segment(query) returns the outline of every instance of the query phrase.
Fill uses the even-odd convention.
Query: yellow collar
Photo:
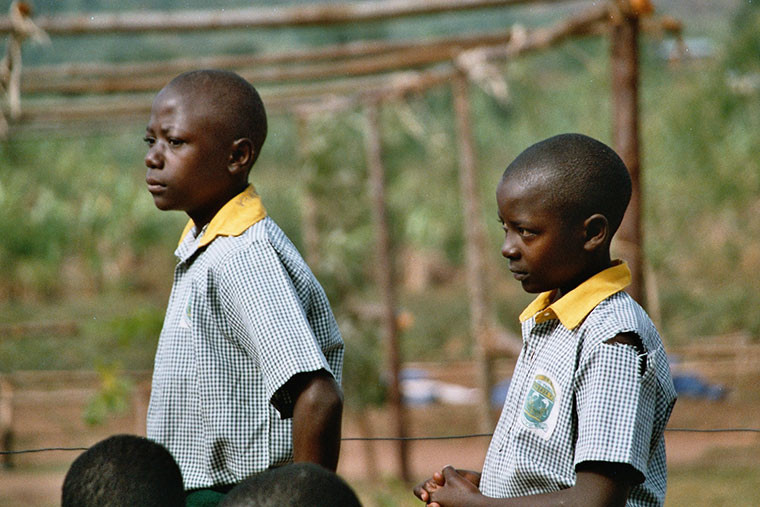
[[[557,317],[567,329],[572,329],[579,325],[585,318],[601,301],[623,289],[631,283],[631,274],[626,262],[618,260],[613,262],[613,266],[596,274],[550,305],[554,291],[545,292],[540,294],[521,314],[519,318],[522,323],[535,315],[537,324]]]
[[[266,211],[253,185],[249,185],[246,189],[228,202],[219,210],[202,233],[198,245],[198,249],[210,243],[218,236],[238,236],[253,224],[266,217]],[[191,219],[185,227],[180,239],[180,245],[186,236],[194,227],[194,223]]]

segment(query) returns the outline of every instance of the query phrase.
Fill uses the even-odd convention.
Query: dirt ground
[[[15,405],[14,424],[16,436],[14,446],[17,450],[47,447],[86,447],[111,434],[120,433],[144,434],[145,395],[138,396],[130,411],[121,417],[110,419],[107,424],[93,428],[85,425],[81,416],[88,390],[68,390],[52,397],[38,392],[19,397]],[[48,451],[12,456],[12,468],[0,468],[0,506],[53,506],[59,503],[60,489],[67,468],[81,451]],[[743,379],[740,386],[724,400],[712,401],[683,398],[679,400],[670,422],[669,428],[698,428],[757,427],[757,382],[760,378],[759,374],[753,379]],[[415,480],[426,477],[434,470],[451,463],[463,468],[480,469],[488,443],[488,436],[451,440],[429,440],[408,442],[405,447],[411,477]],[[352,483],[374,477],[392,477],[398,475],[401,451],[398,442],[346,440],[342,446],[339,473]],[[696,464],[709,458],[711,451],[742,448],[760,449],[760,433],[695,433],[667,432],[666,439],[669,467]],[[406,411],[408,434],[432,436],[479,433],[477,411],[471,406],[429,405],[410,409]],[[394,426],[387,411],[373,410],[365,413],[364,423],[355,413],[347,412],[344,419],[343,437],[388,436]]]

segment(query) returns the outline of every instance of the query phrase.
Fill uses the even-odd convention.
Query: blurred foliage
[[[345,398],[353,405],[360,406],[383,403],[385,394],[377,358],[382,357],[378,334],[379,324],[371,319],[362,319],[356,307],[373,291],[372,258],[374,254],[373,243],[374,239],[367,192],[362,133],[362,116],[355,114],[349,114],[342,117],[330,115],[313,119],[305,124],[305,138],[300,140],[303,157],[303,192],[310,194],[318,203],[314,220],[320,239],[317,264],[312,267],[325,289],[330,299],[346,344],[344,375]]]
[[[760,3],[750,1],[741,3],[733,18],[732,27],[732,37],[726,42],[726,50],[725,65],[729,70],[740,73],[755,72],[760,72]]]
[[[129,408],[133,383],[127,377],[122,374],[120,363],[107,364],[99,364],[96,369],[100,378],[100,386],[98,391],[91,399],[85,408],[83,419],[88,425],[96,425],[101,424],[110,416],[117,416],[125,414]]]

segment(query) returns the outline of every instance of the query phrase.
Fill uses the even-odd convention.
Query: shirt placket
[[[528,325],[532,325],[531,330],[526,334],[527,338],[524,342],[524,364],[520,371],[520,377],[516,379],[516,385],[519,389],[515,397],[512,401],[517,404],[509,421],[509,425],[504,436],[504,442],[510,441],[505,437],[512,434],[522,408],[522,400],[524,400],[526,394],[532,383],[532,376],[531,374],[534,370],[534,366],[538,353],[538,347],[541,336],[536,332],[540,325],[536,325],[534,321]],[[503,443],[499,450],[503,452],[505,443]]]

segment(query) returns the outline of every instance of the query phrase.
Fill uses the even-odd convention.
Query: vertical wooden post
[[[484,260],[486,245],[477,181],[475,153],[471,122],[471,111],[468,80],[464,72],[458,71],[452,85],[458,144],[460,184],[464,211],[464,234],[466,246],[466,268],[469,291],[471,330],[478,367],[481,398],[479,405],[481,412],[481,431],[492,432],[493,426],[490,404],[490,391],[492,383],[491,365],[487,345],[490,330],[488,301],[485,278],[485,264]]]
[[[387,352],[387,365],[390,376],[389,383],[389,399],[395,430],[395,436],[402,438],[398,442],[398,456],[401,472],[401,478],[405,481],[410,481],[411,477],[408,465],[408,442],[404,439],[406,435],[405,415],[400,386],[400,360],[396,306],[395,277],[385,195],[385,170],[382,160],[382,151],[378,101],[372,101],[365,107],[365,145],[369,178],[369,186],[373,208],[376,238],[376,260],[377,278],[380,288],[383,309],[382,320],[384,339]]]
[[[317,212],[318,208],[316,200],[311,186],[313,183],[315,175],[310,173],[305,176],[306,182],[306,186],[302,203],[302,226],[304,246],[304,256],[312,270],[317,270],[320,263],[319,246],[319,234]],[[298,137],[298,153],[300,161],[304,167],[309,163],[308,113],[297,113],[296,117]]]
[[[625,163],[631,175],[633,187],[631,200],[624,219],[617,235],[623,254],[632,270],[632,283],[627,290],[631,296],[643,305],[644,301],[644,286],[641,217],[642,197],[640,178],[639,111],[638,96],[639,65],[638,52],[638,43],[639,21],[638,16],[623,5],[619,19],[613,24],[611,34],[611,61],[613,109],[613,141],[614,147]]]
[[[146,429],[147,411],[150,389],[150,383],[136,380],[132,395],[132,404],[134,416],[134,427],[133,431],[135,435],[146,435]]]
[[[8,452],[13,450],[13,421],[14,391],[11,382],[0,376],[0,450]],[[2,463],[5,468],[9,468],[13,467],[12,454],[5,454],[2,458]]]

